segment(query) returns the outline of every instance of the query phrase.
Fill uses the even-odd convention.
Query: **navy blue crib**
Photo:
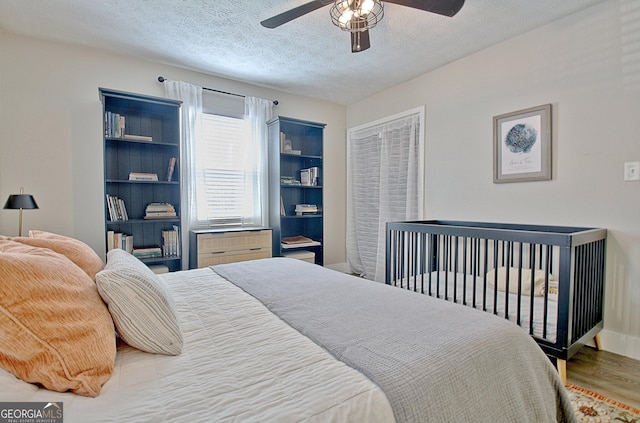
[[[597,335],[603,326],[603,313],[606,229],[436,220],[408,222],[391,222],[386,224],[386,283],[498,315],[514,322],[528,332],[548,355],[556,360],[558,371],[566,384],[566,361],[586,343],[594,338],[599,347]]]

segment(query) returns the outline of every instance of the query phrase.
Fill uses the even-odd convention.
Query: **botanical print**
[[[541,115],[535,115],[501,123],[501,131],[503,138],[501,143],[502,165],[502,175],[536,172],[540,172],[542,168],[541,142],[539,142],[541,131]]]

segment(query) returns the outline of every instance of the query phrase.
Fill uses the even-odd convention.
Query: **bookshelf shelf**
[[[181,218],[177,217],[175,218],[165,218],[143,219],[132,219],[116,221],[107,221],[106,224],[109,225],[137,224],[143,224],[166,223],[179,223]]]
[[[150,141],[131,140],[122,138],[105,137],[105,142],[113,144],[134,145],[147,146],[143,148],[157,149],[170,148],[175,148],[175,144],[170,142]]]
[[[323,133],[325,124],[284,117],[280,116],[267,122],[269,133],[269,204],[270,226],[273,230],[273,256],[282,256],[284,250],[307,250],[315,253],[315,264],[323,265],[323,213],[295,215],[296,205],[313,205],[322,211],[323,201],[322,171],[323,167]],[[313,241],[305,244],[282,244],[282,238],[298,236],[299,234]],[[316,169],[317,177],[308,185],[302,185],[303,179],[301,171],[312,168]],[[280,183],[284,180],[292,183]]]
[[[315,155],[299,154],[281,153],[281,156],[284,157],[294,157],[306,159],[317,159],[321,160],[322,158],[322,156]]]
[[[179,181],[153,181],[131,180],[120,180],[106,179],[105,181],[106,183],[121,184],[139,184],[160,185],[179,185]]]
[[[180,149],[179,141],[180,137],[179,101],[99,88],[103,109],[105,223],[107,250],[117,245],[119,238],[114,234],[124,234],[130,243],[124,246],[141,252],[140,248],[156,247],[171,252],[159,257],[140,258],[144,263],[164,265],[170,271],[182,270],[182,257],[175,255],[175,248],[179,251],[181,240],[180,196],[179,169],[175,163],[179,163]],[[174,216],[150,219],[145,219],[147,206],[152,203],[171,204]],[[123,207],[128,219],[124,220],[111,220],[114,209],[114,197],[120,206],[115,215],[119,218]],[[130,180],[130,173],[135,173],[139,180]],[[150,175],[159,180],[140,180]]]

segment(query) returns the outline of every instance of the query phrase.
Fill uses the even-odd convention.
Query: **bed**
[[[43,246],[18,247],[15,238],[0,240],[1,364],[7,369],[7,349],[35,334],[41,338],[54,331],[59,331],[46,341],[66,367],[60,376],[70,385],[45,389],[48,380],[21,381],[34,373],[34,361],[25,376],[17,367],[0,371],[0,403],[20,402],[58,408],[64,412],[64,422],[225,422],[230,421],[333,422],[561,421],[576,422],[570,401],[552,364],[531,338],[512,323],[495,316],[289,258],[273,258],[156,275],[123,250],[111,250],[104,270],[91,269],[72,252],[43,252]],[[92,349],[73,346],[82,331],[91,334],[98,324],[89,321],[107,316],[112,319],[92,342],[102,345],[93,355],[103,354],[113,361],[110,371],[74,370],[72,359]],[[11,335],[12,326],[21,315],[6,299],[24,294],[44,298],[42,304],[66,304],[58,318],[47,317],[58,311],[47,309],[20,326],[21,336]],[[88,306],[80,312],[70,309],[86,297]],[[53,361],[44,376],[56,372]],[[21,348],[13,348],[13,358],[20,356]],[[91,301],[102,299],[103,310]],[[46,269],[46,277],[39,274],[39,267]]]
[[[606,230],[597,228],[568,227],[435,220],[412,222],[391,222],[386,225],[386,284],[399,287],[499,316],[515,323],[527,331],[547,354],[555,360],[562,379],[566,384],[566,361],[584,344],[596,338],[603,325],[603,311],[605,250]]]

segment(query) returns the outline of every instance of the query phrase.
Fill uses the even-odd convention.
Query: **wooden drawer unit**
[[[190,268],[200,268],[214,265],[272,257],[272,230],[267,228],[258,229],[224,230],[196,230],[190,232]]]

